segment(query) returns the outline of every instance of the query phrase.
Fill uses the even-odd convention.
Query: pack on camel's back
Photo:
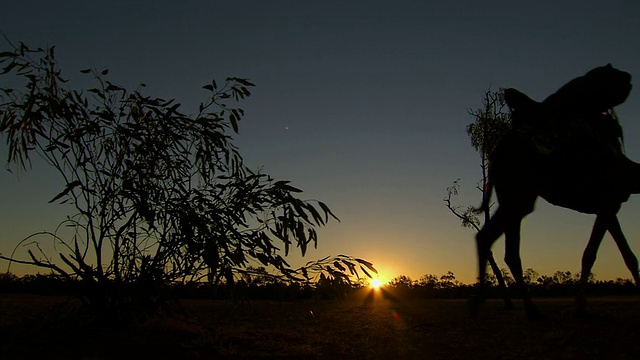
[[[614,107],[623,103],[631,91],[631,75],[608,64],[591,70],[583,76],[573,79],[543,101],[537,102],[518,90],[511,88],[505,90],[505,101],[511,110],[514,130],[530,137],[539,152],[543,155],[548,155],[559,148],[563,151],[573,150],[576,154],[589,148],[595,147],[597,152],[603,152],[602,156],[616,156],[621,154],[622,130],[613,111]]]

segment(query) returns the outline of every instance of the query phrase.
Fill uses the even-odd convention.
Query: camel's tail
[[[504,100],[509,107],[514,124],[517,123],[529,122],[537,119],[537,115],[540,111],[540,103],[530,98],[525,94],[513,88],[508,88],[504,90]],[[489,160],[486,181],[484,185],[482,202],[480,206],[474,209],[474,213],[478,214],[482,213],[489,214],[494,184],[493,185],[492,167],[491,160]]]
[[[491,200],[492,195],[494,186],[492,177],[491,164],[489,164],[487,174],[486,182],[484,183],[483,194],[482,202],[480,206],[474,209],[474,213],[478,214],[482,213],[489,214],[490,210]]]
[[[526,123],[536,120],[539,113],[541,104],[538,102],[530,98],[525,94],[513,88],[504,89],[504,100],[509,107],[514,124],[517,123]],[[494,184],[493,185],[492,167],[491,160],[489,160],[486,181],[484,185],[482,203],[479,207],[474,209],[474,213],[478,214],[482,213],[489,214]]]

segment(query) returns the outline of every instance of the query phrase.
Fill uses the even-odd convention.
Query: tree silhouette
[[[163,302],[162,288],[168,283],[196,281],[223,282],[231,285],[256,264],[272,268],[285,278],[303,281],[310,278],[310,271],[327,272],[328,267],[292,269],[284,258],[295,246],[304,257],[308,247],[318,245],[317,227],[337,218],[323,202],[299,199],[301,191],[285,180],[276,180],[266,174],[247,169],[230,133],[238,133],[238,124],[245,112],[234,104],[249,96],[254,84],[246,79],[231,77],[219,84],[214,80],[203,87],[207,94],[194,116],[186,116],[175,101],[147,96],[143,93],[144,83],[131,92],[107,79],[108,71],[87,69],[80,72],[93,79],[95,87],[84,90],[69,89],[55,60],[54,48],[32,49],[21,43],[10,51],[0,53],[1,75],[5,80],[0,91],[0,131],[6,135],[8,147],[8,166],[21,171],[31,167],[31,155],[38,154],[64,181],[64,188],[49,201],[65,204],[73,211],[56,230],[30,235],[27,260],[0,254],[0,258],[46,268],[71,280],[81,280],[78,290],[85,302],[101,312],[127,304],[149,311]],[[342,255],[337,259],[323,259],[346,266],[331,268],[332,274],[358,275],[358,269],[373,269],[369,262]],[[40,250],[39,241],[52,241],[56,253],[52,255]],[[13,89],[5,84],[19,84]]]
[[[499,140],[511,128],[511,114],[506,111],[503,90],[497,91],[486,90],[483,101],[483,107],[476,110],[469,110],[469,114],[474,118],[474,122],[468,125],[466,130],[474,149],[480,154],[481,164],[481,179],[476,187],[482,193],[482,204],[487,204],[479,209],[473,206],[461,207],[454,204],[452,198],[458,195],[460,185],[459,180],[454,181],[452,185],[447,188],[447,195],[444,200],[446,206],[461,222],[461,226],[474,229],[480,232],[481,224],[478,214],[483,213],[483,224],[490,220],[490,206],[485,200],[489,193],[488,180],[489,155],[496,146]],[[502,271],[491,254],[488,260],[498,284],[502,289],[506,308],[514,308],[507,290]]]

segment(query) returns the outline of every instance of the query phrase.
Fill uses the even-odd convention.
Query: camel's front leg
[[[596,259],[598,250],[608,226],[605,216],[598,215],[595,220],[591,235],[582,257],[582,266],[581,275],[576,302],[576,311],[578,315],[582,315],[586,314],[586,289],[588,285],[589,278],[591,271]]]
[[[627,267],[630,271],[633,277],[635,283],[638,288],[640,285],[640,276],[638,266],[639,268],[638,260],[629,245],[623,233],[617,217],[614,215],[608,223],[608,229],[616,243],[623,257],[625,263]]]

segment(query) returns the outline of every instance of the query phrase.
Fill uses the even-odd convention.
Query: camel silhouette
[[[476,235],[479,264],[480,293],[472,303],[474,312],[482,301],[485,284],[486,265],[491,255],[491,245],[505,233],[505,261],[512,272],[517,290],[521,293],[527,315],[532,318],[540,315],[527,292],[520,256],[520,236],[522,219],[533,211],[538,196],[552,204],[597,216],[583,256],[576,311],[586,313],[586,299],[584,292],[602,240],[607,230],[612,235],[635,282],[639,286],[638,260],[629,246],[617,218],[617,213],[630,194],[640,193],[640,165],[627,158],[622,151],[622,132],[611,109],[626,100],[631,88],[631,75],[607,65],[592,70],[585,75],[571,81],[540,103],[514,89],[505,89],[505,100],[512,111],[513,127],[501,140],[490,156],[488,194],[482,208],[489,206],[491,194],[494,190],[498,200],[498,207],[490,219]]]

